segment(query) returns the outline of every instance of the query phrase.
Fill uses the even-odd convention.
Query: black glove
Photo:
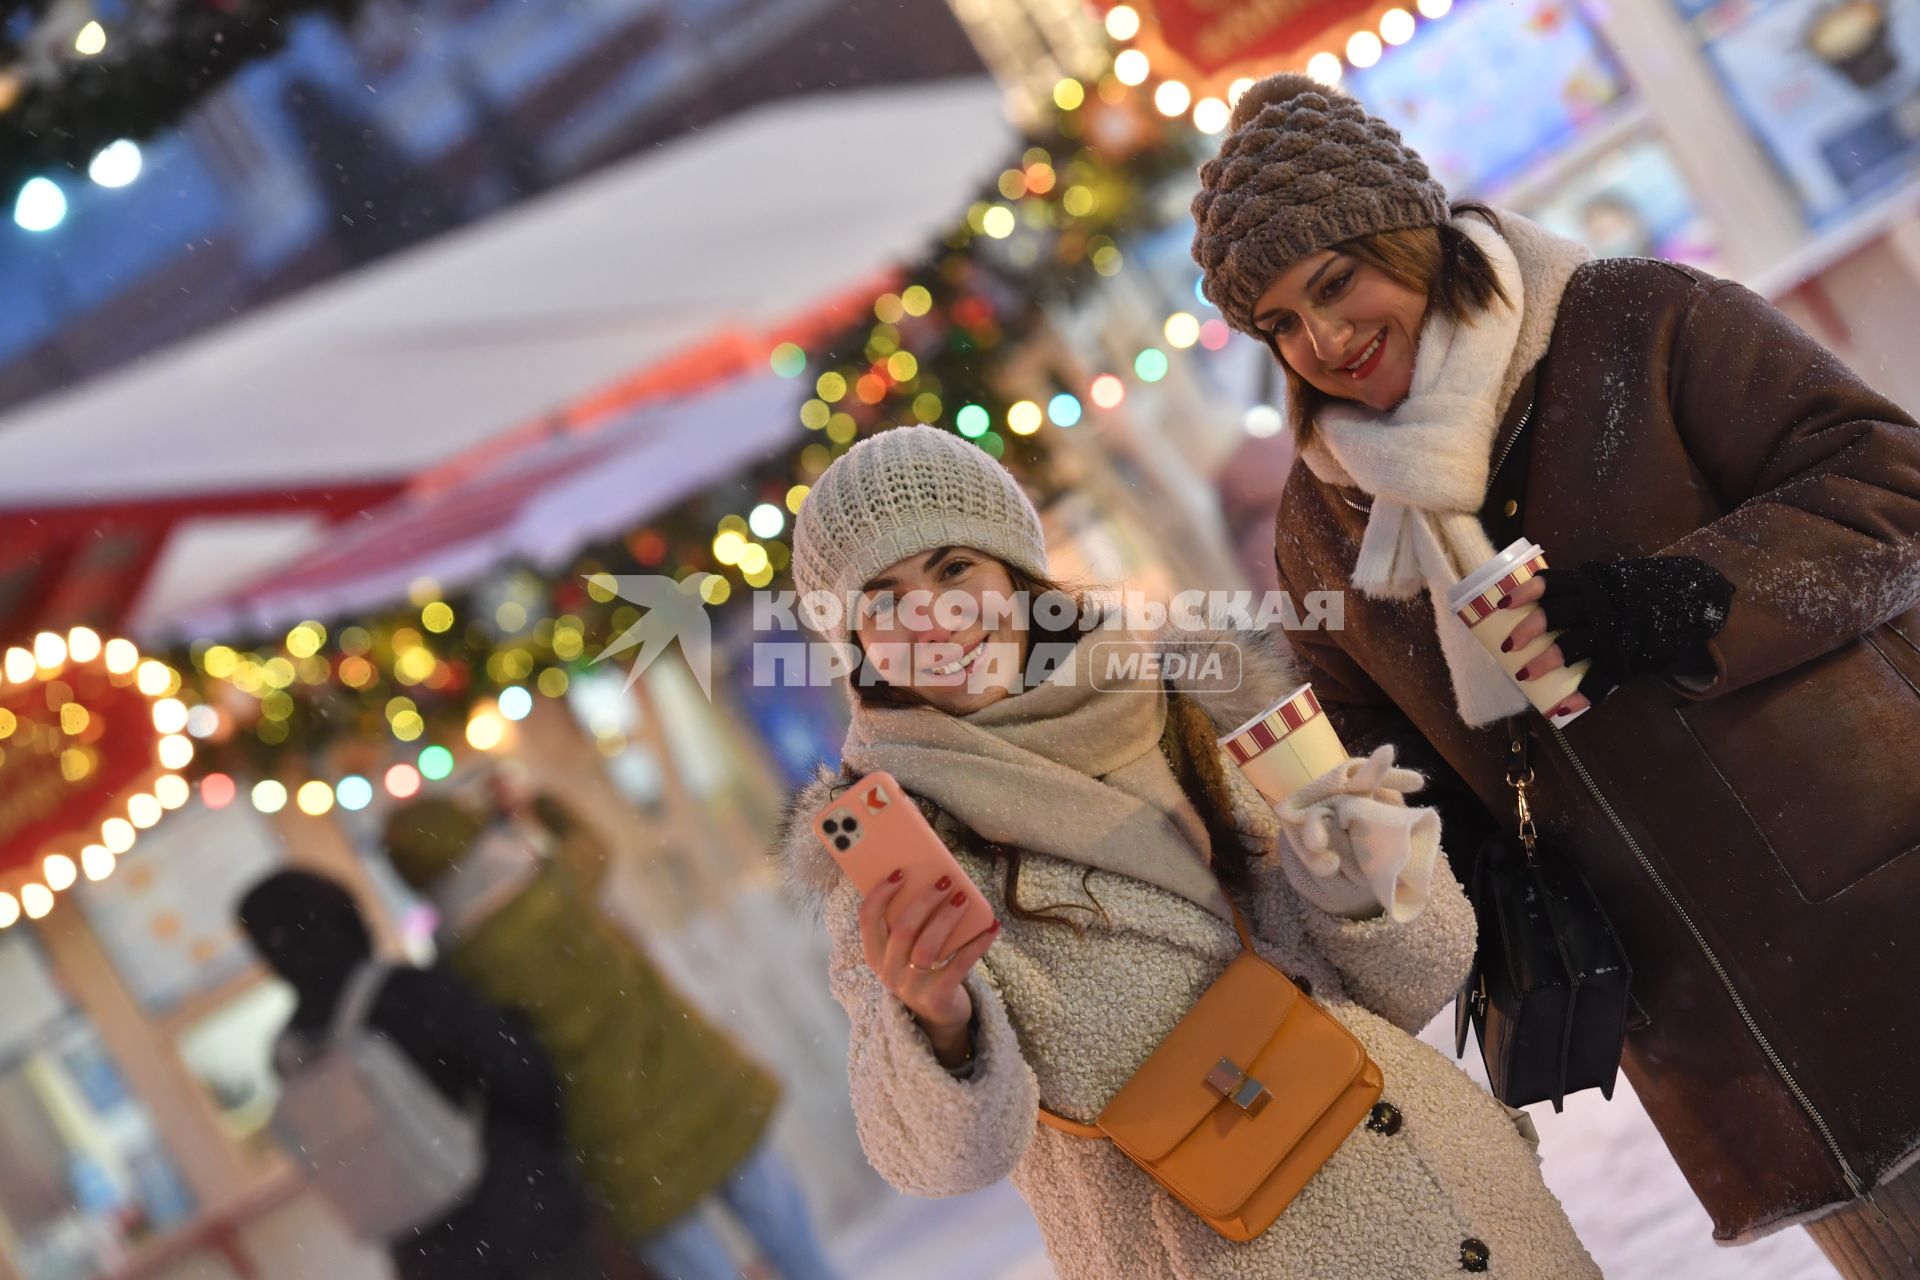
[[[1563,632],[1557,640],[1566,666],[1591,657],[1592,662],[1578,689],[1595,706],[1626,680],[1645,674],[1669,676],[1711,673],[1712,663],[1704,645],[1723,628],[1735,587],[1703,560],[1689,556],[1654,556],[1605,562],[1590,561],[1571,571],[1545,570],[1539,575],[1545,586],[1540,603],[1549,629]]]

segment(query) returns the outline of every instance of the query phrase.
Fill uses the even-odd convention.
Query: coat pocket
[[[1920,651],[1892,627],[1883,627],[1832,653],[1738,692],[1681,707],[1677,713],[1801,896],[1812,903],[1830,900],[1920,846],[1920,785],[1916,784],[1910,744],[1920,740]]]

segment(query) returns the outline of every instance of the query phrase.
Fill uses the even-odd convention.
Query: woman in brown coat
[[[1351,751],[1387,742],[1432,776],[1457,854],[1512,803],[1503,778],[1509,722],[1531,731],[1542,837],[1587,873],[1624,942],[1648,1021],[1628,1042],[1626,1072],[1726,1243],[1802,1223],[1848,1275],[1920,1275],[1920,1093],[1911,1084],[1920,1049],[1920,948],[1911,943],[1920,893],[1920,791],[1910,756],[1920,721],[1920,427],[1760,298],[1735,284],[1650,259],[1589,262],[1581,249],[1512,214],[1454,205],[1392,128],[1305,76],[1276,76],[1248,90],[1193,205],[1205,291],[1232,325],[1266,342],[1283,368],[1300,453],[1276,525],[1276,566],[1288,591],[1348,590],[1342,631],[1295,633],[1296,648]],[[1558,713],[1592,710],[1560,729],[1532,712],[1446,610],[1423,601],[1521,535],[1540,543],[1556,568],[1514,592],[1508,606],[1545,599],[1515,641],[1562,632],[1523,676],[1588,659],[1592,666]]]

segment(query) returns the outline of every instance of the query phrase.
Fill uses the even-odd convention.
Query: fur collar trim
[[[1513,211],[1497,210],[1504,238],[1514,254],[1520,271],[1525,297],[1520,327],[1499,394],[1498,413],[1502,421],[1525,376],[1538,364],[1548,350],[1563,293],[1574,272],[1593,256],[1585,246],[1554,233]]]

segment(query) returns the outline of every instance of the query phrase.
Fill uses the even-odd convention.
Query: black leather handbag
[[[1479,848],[1467,890],[1478,921],[1479,945],[1475,962],[1456,1003],[1456,1056],[1463,1055],[1469,1024],[1476,1035],[1494,1096],[1513,1108],[1549,1099],[1559,1112],[1567,1094],[1596,1087],[1610,1100],[1633,1010],[1630,964],[1611,925],[1584,877],[1570,861],[1542,851],[1527,796],[1535,777],[1529,761],[1527,728],[1516,718],[1509,721],[1510,753],[1506,781],[1515,789],[1516,833],[1497,832]]]

